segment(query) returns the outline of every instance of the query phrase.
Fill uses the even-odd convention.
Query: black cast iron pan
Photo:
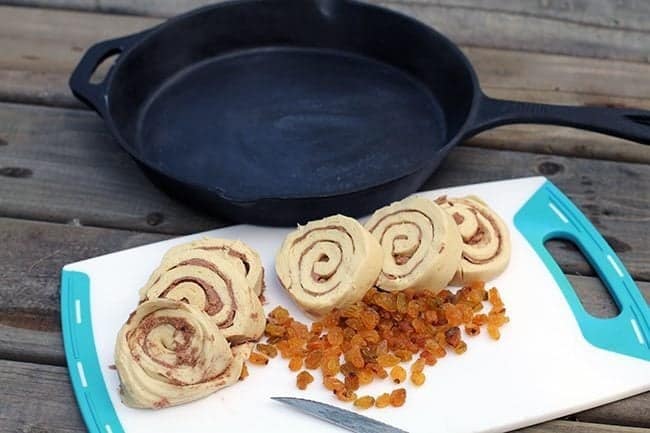
[[[72,92],[99,113],[121,145],[136,160],[155,183],[175,197],[237,221],[284,226],[337,213],[358,216],[412,193],[428,178],[455,144],[485,129],[509,123],[547,123],[582,128],[645,143],[650,143],[650,112],[624,109],[557,106],[498,100],[484,96],[469,61],[453,43],[424,24],[390,10],[349,0],[243,0],[205,7],[170,20],[145,32],[96,44],[86,52],[70,79]],[[114,53],[121,53],[102,84],[90,84],[89,78],[100,63]]]

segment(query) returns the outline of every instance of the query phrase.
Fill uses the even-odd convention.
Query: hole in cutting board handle
[[[591,315],[598,318],[612,318],[620,315],[620,309],[600,276],[594,269],[579,247],[572,241],[560,238],[552,238],[543,244],[566,275],[572,287],[579,299],[584,309]]]

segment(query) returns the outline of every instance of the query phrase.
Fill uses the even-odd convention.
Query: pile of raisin
[[[448,290],[438,292],[407,290],[395,293],[384,292],[374,289],[369,290],[362,301],[348,307],[334,310],[324,317],[308,326],[292,318],[287,310],[279,306],[269,313],[265,330],[266,344],[259,343],[248,361],[253,364],[265,365],[279,354],[288,361],[289,370],[297,373],[296,386],[305,390],[315,379],[308,370],[321,370],[323,385],[341,401],[353,402],[355,407],[361,409],[372,407],[402,406],[406,399],[406,391],[403,387],[377,396],[357,396],[357,390],[375,380],[389,380],[398,386],[408,379],[417,387],[425,383],[424,367],[432,366],[450,350],[460,355],[467,350],[467,344],[463,341],[461,327],[467,337],[480,334],[482,325],[486,327],[488,335],[495,340],[500,338],[500,327],[509,321],[497,288],[486,290],[483,282],[475,282],[453,293]],[[481,313],[484,301],[489,301],[491,308],[487,314]],[[407,371],[400,363],[412,362]]]

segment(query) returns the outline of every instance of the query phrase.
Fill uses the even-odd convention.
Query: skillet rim
[[[478,110],[479,102],[483,96],[475,70],[467,57],[453,41],[432,27],[400,11],[359,0],[307,0],[315,4],[333,2],[345,3],[363,9],[373,9],[382,13],[398,17],[421,29],[444,42],[448,49],[455,54],[469,74],[472,88],[472,98],[467,115],[455,135],[440,147],[436,153],[439,158],[428,159],[411,169],[398,176],[373,184],[332,194],[316,194],[297,196],[261,196],[243,199],[229,196],[222,188],[181,179],[169,172],[162,171],[136,153],[132,146],[121,134],[111,113],[111,98],[109,98],[117,73],[125,60],[131,53],[148,40],[155,37],[178,22],[207,11],[238,5],[268,2],[274,0],[227,0],[220,3],[202,6],[172,17],[150,28],[133,34],[143,34],[139,39],[120,54],[105,80],[102,96],[105,106],[104,110],[106,115],[103,119],[112,135],[116,138],[121,147],[139,164],[158,175],[162,176],[191,188],[217,194],[219,199],[237,206],[250,206],[260,202],[279,202],[294,201],[299,202],[311,200],[344,198],[399,182],[433,166],[428,175],[433,174],[448,152],[465,136]],[[281,0],[277,3],[290,3],[294,1],[302,3],[306,0]],[[386,64],[392,68],[401,69],[394,65]],[[376,61],[380,60],[369,58]]]

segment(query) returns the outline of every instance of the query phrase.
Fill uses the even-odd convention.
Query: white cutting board
[[[370,409],[361,413],[410,432],[474,432],[505,431],[547,420],[650,390],[649,309],[620,261],[601,239],[587,228],[585,218],[545,178],[537,177],[421,192],[425,197],[479,195],[509,224],[512,237],[512,259],[505,273],[491,283],[499,288],[511,322],[503,327],[500,341],[489,340],[485,331],[475,338],[467,337],[468,351],[461,356],[450,353],[435,366],[426,368],[427,383],[420,388],[407,384],[407,402],[402,408]],[[352,405],[338,402],[321,384],[318,371],[315,382],[304,392],[295,387],[295,374],[288,370],[286,360],[276,358],[265,367],[249,366],[250,375],[246,380],[199,401],[158,411],[129,409],[119,401],[117,372],[111,369],[116,334],[138,302],[138,291],[169,247],[208,235],[243,240],[260,253],[266,272],[266,312],[281,304],[300,320],[308,321],[279,285],[274,270],[274,257],[288,229],[240,225],[156,243],[67,265],[62,272],[62,315],[66,354],[75,393],[89,430],[94,433],[207,432],[299,431],[317,433],[340,429],[268,398],[272,396],[293,396],[316,400],[352,410]],[[608,278],[623,312],[617,319],[594,319],[585,315],[570,288],[563,291],[542,259],[551,260],[547,253],[537,254],[532,245],[567,229],[581,245],[603,277]],[[376,381],[362,388],[357,395],[376,395],[394,388],[389,381]],[[519,211],[527,203],[526,211]]]

